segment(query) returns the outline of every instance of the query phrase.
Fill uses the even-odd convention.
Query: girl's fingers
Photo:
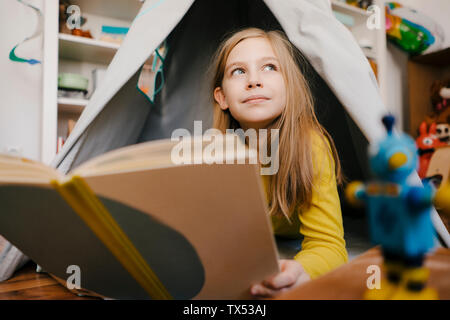
[[[264,281],[263,284],[268,287],[274,289],[280,289],[285,287],[289,287],[295,284],[297,280],[303,271],[302,266],[297,262],[293,260],[280,260],[280,266],[281,272],[273,277]]]
[[[265,298],[274,297],[288,290],[289,289],[274,290],[266,287],[260,284],[257,284],[252,286],[250,291],[252,295]]]
[[[257,285],[253,285],[251,289],[251,294],[255,296],[267,297],[271,297],[275,295],[275,291],[264,286],[259,284],[255,284]]]
[[[290,272],[285,271],[285,272],[280,273],[273,278],[270,279],[263,282],[264,285],[270,288],[275,289],[279,289],[293,285],[296,282],[297,278]]]
[[[274,296],[291,289],[310,279],[308,274],[304,270],[301,264],[294,260],[280,260],[280,268],[281,272],[274,276],[266,280],[261,283],[253,285],[250,290],[251,294],[255,296],[266,297],[274,297]]]

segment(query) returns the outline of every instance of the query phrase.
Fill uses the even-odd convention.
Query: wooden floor
[[[30,299],[49,300],[90,300],[96,298],[84,297],[79,297],[60,284],[46,273],[36,273],[36,264],[30,262],[17,272],[15,274],[11,279],[0,284],[0,300],[26,300]]]
[[[381,254],[377,248],[372,248],[349,263],[344,265],[322,277],[309,282],[294,290],[279,297],[281,299],[332,299],[361,299],[362,294],[365,290],[365,284],[368,276],[366,270],[369,265],[381,265],[382,261]],[[52,277],[45,273],[36,273],[36,264],[30,262],[14,274],[10,280],[0,283],[0,300],[24,300],[28,299],[51,300],[94,300],[99,298],[85,296],[81,297],[71,292]],[[439,248],[432,254],[427,257],[425,265],[431,270],[429,285],[437,290],[441,299],[450,300],[450,249]],[[0,237],[0,247],[3,245]]]

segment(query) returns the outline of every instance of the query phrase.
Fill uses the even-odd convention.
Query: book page
[[[27,183],[47,183],[54,179],[60,180],[63,176],[56,170],[42,163],[21,157],[4,154],[0,154],[0,183],[18,183],[22,184]]]
[[[202,163],[224,163],[228,160],[244,161],[256,163],[256,156],[248,150],[244,143],[240,140],[238,136],[229,134],[220,136],[215,138],[200,136],[193,137],[184,141],[173,141],[169,139],[159,140],[137,144],[111,151],[88,161],[70,172],[69,175],[89,176],[146,169],[170,167],[181,164]],[[235,152],[225,152],[234,147]],[[180,159],[180,153],[183,159]]]
[[[172,145],[170,140],[158,140],[158,141],[143,143],[129,146],[108,152],[92,159],[84,163],[70,172],[68,173],[71,175],[80,175],[84,176],[102,174],[130,169],[137,169],[143,167],[155,167],[159,165],[170,165],[170,151],[173,145]]]

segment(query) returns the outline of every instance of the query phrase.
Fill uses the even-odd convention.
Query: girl
[[[279,260],[281,273],[252,286],[250,290],[253,295],[269,297],[290,289],[333,269],[347,261],[340,205],[336,184],[341,180],[339,159],[332,139],[315,117],[312,97],[307,84],[298,66],[300,57],[291,43],[281,32],[275,31],[266,32],[255,28],[249,28],[235,33],[225,40],[216,52],[213,68],[214,127],[225,133],[227,129],[279,129],[279,170],[273,175],[262,176],[268,201],[268,206],[275,234],[288,237],[303,238],[301,251],[291,260]]]

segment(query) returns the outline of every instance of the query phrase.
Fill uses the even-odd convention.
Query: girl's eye
[[[269,65],[265,65],[263,70],[268,71],[274,71],[276,70],[276,66],[272,64],[267,64]]]
[[[240,75],[244,73],[244,70],[241,68],[236,68],[238,69],[234,69],[232,72],[232,75]]]

